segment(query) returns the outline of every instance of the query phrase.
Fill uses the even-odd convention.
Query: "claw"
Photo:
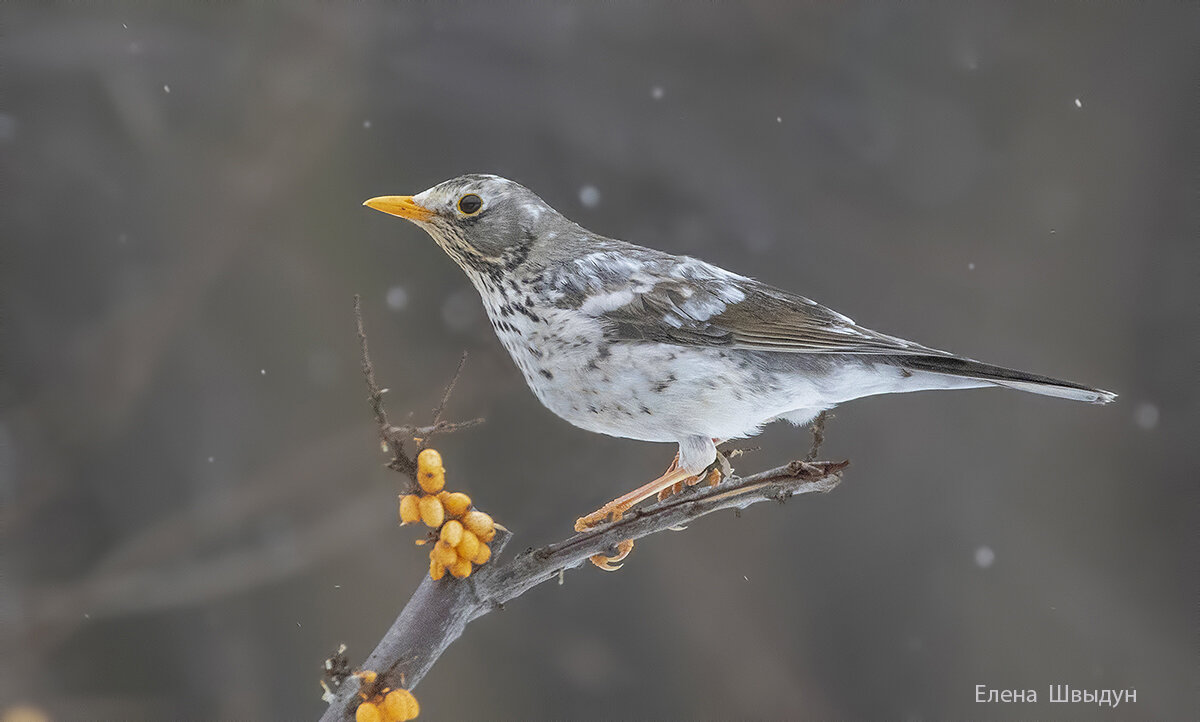
[[[614,564],[614,562],[620,562],[625,559],[632,550],[635,542],[631,539],[620,541],[616,546],[619,553],[613,556],[608,556],[601,554],[593,555],[589,559],[594,565],[604,571],[610,572],[619,570],[624,564]]]
[[[706,480],[710,487],[715,487],[720,483],[722,479],[728,476],[724,471],[715,468],[710,471]]]
[[[657,501],[662,501],[682,491],[686,482],[680,481],[658,492],[657,497]],[[689,486],[695,482],[687,482]]]
[[[614,572],[623,567],[623,564],[610,564],[609,559],[600,553],[589,558],[592,564],[603,571],[610,572]]]

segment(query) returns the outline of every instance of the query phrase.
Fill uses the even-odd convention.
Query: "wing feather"
[[[684,345],[701,345],[793,353],[882,354],[950,354],[859,326],[851,319],[806,298],[713,267],[713,277],[707,279],[694,272],[687,278],[658,279],[649,289],[643,284],[630,302],[598,315],[607,324],[610,338],[615,341],[645,340]]]

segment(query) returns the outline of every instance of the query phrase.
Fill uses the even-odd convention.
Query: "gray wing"
[[[807,299],[702,262],[636,249],[646,257],[633,261],[627,251],[598,253],[575,260],[573,272],[559,277],[554,285],[562,303],[601,321],[607,339],[614,342],[650,341],[682,345],[696,345],[788,353],[884,355],[898,357],[890,362],[903,368],[983,380],[995,384],[1046,395],[1105,404],[1117,397],[1111,392],[1071,382],[978,362],[858,326],[849,318]]]
[[[607,336],[614,341],[632,341],[643,340],[685,345],[700,345],[792,353],[918,355],[951,355],[946,352],[873,331],[855,324],[853,320],[806,298],[703,264],[713,271],[711,278],[693,268],[690,277],[656,278],[652,286],[642,285],[627,303],[596,315],[606,324]]]

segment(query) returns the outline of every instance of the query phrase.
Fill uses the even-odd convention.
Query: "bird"
[[[593,233],[568,219],[523,185],[493,174],[469,174],[447,180],[413,196],[374,196],[363,205],[416,223],[463,270],[479,294],[493,329],[540,403],[578,428],[617,437],[678,444],[678,455],[665,474],[576,521],[577,531],[617,518],[645,498],[696,481],[718,466],[718,442],[756,435],[767,423],[783,420],[802,426],[837,404],[875,394],[997,386],[1102,405],[1116,399],[1114,392],[981,362],[868,329],[817,302],[689,256],[675,255]]]

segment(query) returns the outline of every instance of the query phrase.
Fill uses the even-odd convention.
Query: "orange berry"
[[[382,722],[383,717],[378,706],[371,702],[362,702],[356,710],[355,716],[356,722]]]
[[[462,558],[473,561],[477,555],[479,547],[481,543],[476,535],[469,530],[463,530],[460,541],[456,546],[457,554]]]
[[[484,564],[490,559],[491,553],[490,548],[486,544],[481,542],[476,555],[472,560],[472,562],[478,565]]]
[[[435,494],[442,490],[445,485],[445,471],[440,467],[429,469],[421,469],[418,474],[418,483],[424,491],[430,494]]]
[[[440,580],[444,575],[446,571],[446,567],[433,558],[431,553],[430,566],[430,577],[435,581]]]
[[[464,531],[462,524],[456,520],[449,520],[442,526],[440,534],[440,539],[452,547],[457,547],[461,541]]]
[[[465,513],[462,519],[463,525],[478,536],[481,541],[490,541],[494,536],[494,521],[487,513],[476,510]]]
[[[378,676],[377,672],[370,670],[358,672],[357,675],[361,679],[363,684],[369,685],[374,683]]]
[[[435,496],[425,496],[420,498],[419,503],[420,518],[426,525],[432,528],[436,528],[441,526],[444,520],[444,508],[439,499]]]
[[[414,695],[409,690],[397,689],[388,693],[384,699],[383,709],[390,719],[399,722],[405,722],[416,718],[419,713],[419,705]]]
[[[471,505],[471,499],[467,494],[459,492],[447,494],[442,500],[447,514],[452,517],[460,517],[467,512]]]
[[[436,468],[443,468],[443,463],[442,458],[439,452],[432,448],[426,448],[420,452],[417,459],[418,465],[418,469],[421,470]]]
[[[465,559],[457,558],[453,565],[449,566],[448,568],[451,574],[457,578],[465,578],[469,576],[471,572],[471,562]]]
[[[419,496],[415,494],[400,495],[399,506],[399,517],[402,525],[417,522],[421,520],[421,515],[419,509]]]
[[[450,569],[454,563],[458,561],[458,553],[449,545],[443,541],[438,541],[434,546],[430,553],[430,558]]]

